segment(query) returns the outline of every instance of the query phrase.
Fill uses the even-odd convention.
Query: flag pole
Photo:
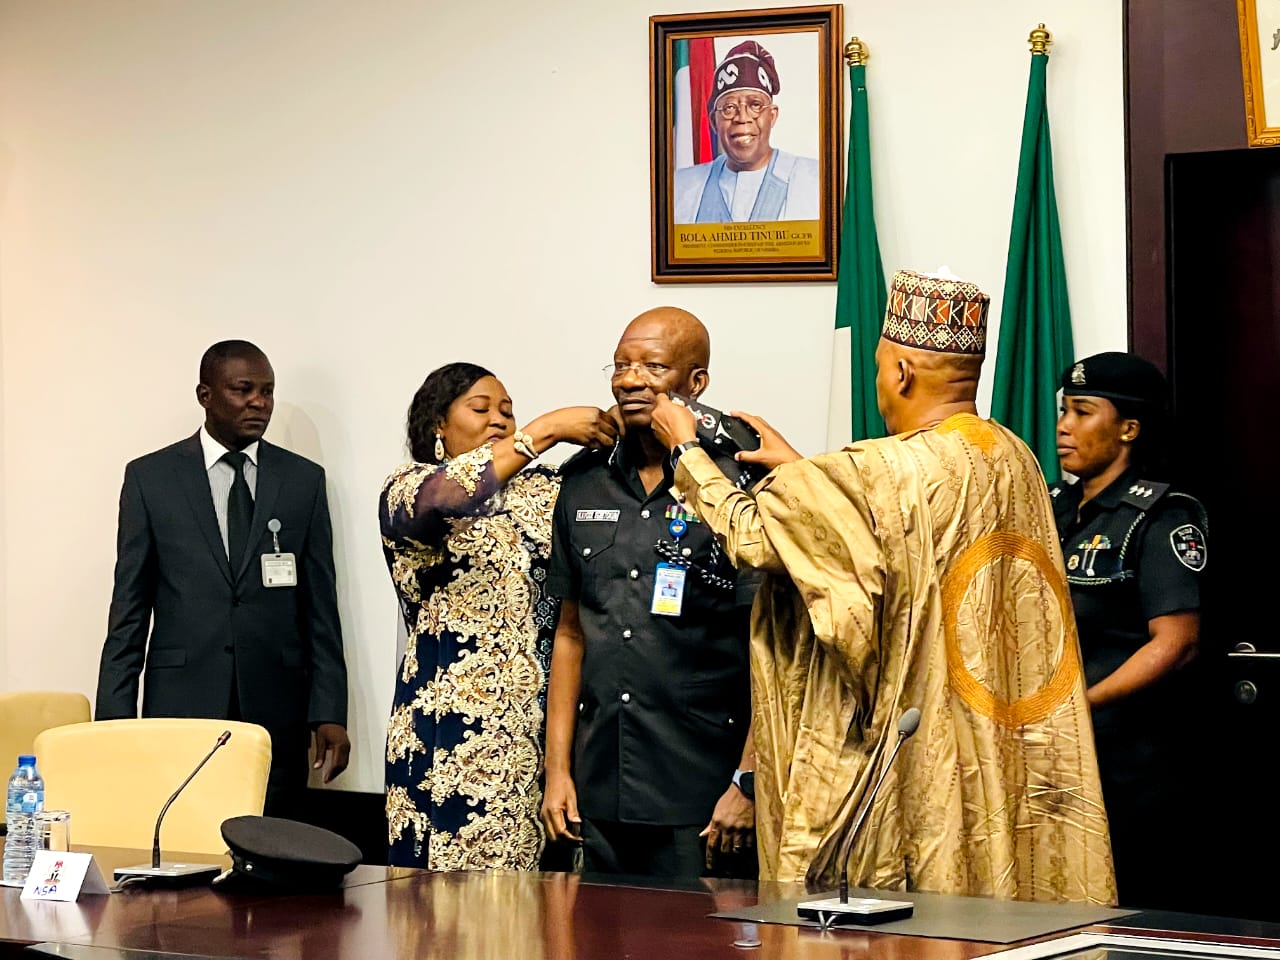
[[[865,43],[858,36],[853,36],[846,44],[844,48],[844,58],[847,66],[855,66],[864,65],[869,58],[869,52]]]
[[[1032,55],[1042,55],[1047,56],[1053,41],[1051,33],[1043,22],[1030,32],[1028,39]]]

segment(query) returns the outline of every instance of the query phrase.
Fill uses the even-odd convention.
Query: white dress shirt
[[[229,557],[228,534],[228,504],[231,487],[234,481],[234,469],[220,458],[231,451],[210,435],[202,424],[199,436],[216,516],[224,547]],[[242,451],[247,457],[244,466],[244,475],[251,494],[256,498],[256,486],[258,441],[254,441]]]

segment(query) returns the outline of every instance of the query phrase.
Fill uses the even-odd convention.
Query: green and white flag
[[[831,397],[828,426],[828,449],[837,449],[853,440],[883,436],[886,430],[875,399],[875,354],[887,302],[884,273],[880,254],[873,207],[868,105],[864,63],[849,65],[851,95],[849,148],[838,273]]]
[[[1056,446],[1057,394],[1061,372],[1075,359],[1063,253],[1054,185],[1049,123],[1046,106],[1047,53],[1035,52],[1032,57],[1005,282],[1002,298],[998,347],[991,405],[992,417],[1015,432],[1032,449],[1050,483],[1060,477]]]

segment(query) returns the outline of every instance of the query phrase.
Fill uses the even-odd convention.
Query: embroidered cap
[[[883,338],[909,347],[947,353],[982,356],[985,352],[986,328],[990,299],[975,284],[948,276],[923,274],[900,269],[892,279],[882,334]]]
[[[1132,354],[1120,352],[1103,352],[1081,360],[1066,369],[1061,377],[1061,385],[1065,396],[1093,396],[1139,403],[1158,410],[1167,402],[1167,386],[1164,377],[1154,365]]]
[[[780,80],[771,54],[755,41],[745,41],[732,48],[716,68],[714,94],[708,105],[708,110],[714,109],[715,104],[724,93],[739,89],[749,89],[760,90],[772,98],[780,91]]]

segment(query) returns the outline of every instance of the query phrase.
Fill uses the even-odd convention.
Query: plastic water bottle
[[[4,848],[3,865],[3,880],[8,881],[24,881],[32,865],[39,843],[36,815],[44,809],[44,782],[37,769],[35,755],[21,755],[18,759],[18,766],[8,781],[6,800],[6,819],[8,832]]]

